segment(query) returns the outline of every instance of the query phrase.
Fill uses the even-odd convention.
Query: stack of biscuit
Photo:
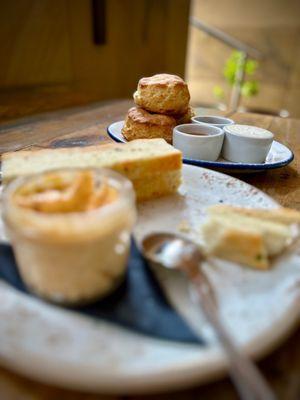
[[[138,139],[162,138],[171,144],[172,136],[173,128],[177,125],[190,122],[193,112],[189,104],[190,98],[188,87],[185,81],[176,75],[164,74],[158,74],[151,77],[145,77],[139,80],[137,90],[133,95],[136,106],[131,108],[128,112],[122,132],[127,141]]]

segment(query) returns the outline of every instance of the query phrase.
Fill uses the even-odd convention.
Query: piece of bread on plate
[[[216,205],[208,208],[208,218],[202,228],[203,235],[206,245],[207,252],[212,255],[256,268],[265,269],[270,266],[270,257],[278,255],[291,243],[295,236],[295,231],[292,225],[300,223],[300,214],[298,211],[284,208],[272,209],[254,209],[230,206],[231,205]]]
[[[219,205],[211,206],[208,211],[215,214],[217,213],[223,215],[235,213],[246,216],[251,217],[262,219],[262,220],[276,222],[286,224],[300,223],[300,212],[296,210],[288,208],[282,207],[271,209],[264,209],[248,208],[232,206],[230,205],[221,204]]]
[[[17,177],[23,176],[55,169],[72,167],[81,168],[101,167],[110,168],[124,175],[131,180],[134,186],[138,200],[145,200],[173,193],[177,190],[181,182],[181,177],[182,159],[181,152],[170,145],[163,139],[142,139],[123,144],[111,144],[81,147],[19,151],[15,152],[6,153],[2,155],[2,179],[5,184]]]

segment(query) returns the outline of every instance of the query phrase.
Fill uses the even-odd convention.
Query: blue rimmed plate
[[[183,158],[184,163],[207,168],[229,170],[233,172],[246,173],[250,173],[268,170],[269,169],[281,168],[291,163],[294,159],[294,155],[292,151],[284,145],[276,141],[274,141],[265,162],[261,164],[249,163],[237,163],[228,161],[220,158],[216,161],[209,161]],[[127,141],[122,134],[122,128],[125,121],[118,121],[108,126],[107,131],[109,136],[115,141],[124,143]]]

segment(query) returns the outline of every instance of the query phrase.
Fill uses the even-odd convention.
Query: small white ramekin
[[[192,123],[188,124],[177,125],[173,130],[173,146],[182,151],[183,157],[193,159],[215,161],[219,158],[221,151],[224,137],[224,133],[222,129],[205,124],[197,123],[198,124]]]
[[[254,126],[233,124],[235,125],[229,125],[224,127],[225,137],[222,151],[222,155],[225,159],[233,162],[252,163],[264,163],[270,150],[274,136],[270,131]]]
[[[234,121],[231,119],[219,116],[209,115],[205,115],[203,116],[196,116],[191,118],[192,122],[195,123],[203,123],[207,124],[220,128],[224,128],[225,126],[234,124]]]

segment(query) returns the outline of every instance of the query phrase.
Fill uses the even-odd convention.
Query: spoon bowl
[[[197,245],[190,240],[182,236],[170,233],[159,232],[161,233],[154,233],[147,236],[143,239],[142,244],[143,252],[147,259],[153,262],[162,264],[165,267],[169,269],[185,270],[185,262],[189,265],[191,261],[197,262],[199,264],[205,260],[205,257],[200,250]]]

